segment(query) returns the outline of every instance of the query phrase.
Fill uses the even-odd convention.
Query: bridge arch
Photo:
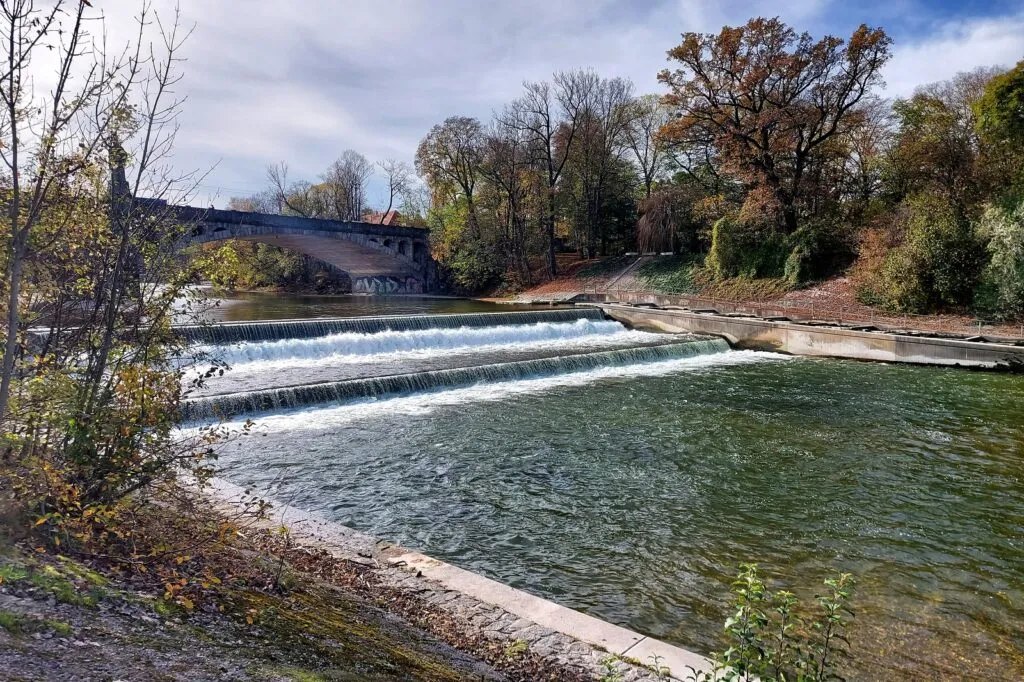
[[[180,222],[194,225],[182,246],[234,239],[261,242],[301,253],[323,262],[349,275],[354,292],[384,294],[424,293],[432,288],[434,281],[434,268],[427,247],[427,231],[423,229],[365,223],[337,221],[212,209],[206,210],[189,207],[171,207]],[[155,200],[137,200],[143,204],[163,205]]]

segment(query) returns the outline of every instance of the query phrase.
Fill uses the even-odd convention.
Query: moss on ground
[[[240,561],[260,569],[274,569],[267,575],[279,577],[278,587],[254,574],[212,590],[210,604],[220,604],[211,612],[190,611],[159,594],[146,594],[119,587],[120,582],[69,558],[35,554],[23,548],[0,556],[0,583],[6,591],[37,604],[40,614],[0,608],[0,629],[13,637],[49,632],[58,637],[73,637],[76,627],[52,614],[72,614],[73,621],[91,622],[112,610],[94,608],[104,600],[127,607],[125,625],[112,630],[108,619],[103,627],[123,651],[150,651],[182,658],[172,666],[186,672],[196,665],[192,650],[196,647],[244,662],[253,680],[342,681],[375,681],[394,680],[453,682],[479,680],[476,663],[358,597],[308,575],[270,561],[254,562],[251,553],[227,549],[212,558],[211,569],[227,572]],[[147,612],[163,617],[163,626],[154,618],[144,619]],[[46,647],[45,640],[31,640],[36,647]]]
[[[472,679],[464,672],[448,664],[429,643],[409,627],[386,618],[375,609],[335,588],[322,584],[308,583],[286,595],[251,591],[234,591],[227,596],[228,613],[270,637],[277,647],[293,653],[288,675],[295,680],[425,680],[452,681]]]
[[[73,628],[69,623],[55,619],[44,619],[13,611],[0,609],[0,629],[7,631],[10,635],[20,635],[41,632],[51,632],[60,636],[68,636],[72,634]]]
[[[105,596],[107,579],[66,557],[58,557],[58,564],[42,563],[30,557],[23,557],[17,560],[10,560],[0,565],[0,584],[18,585],[27,583],[38,590],[51,595],[60,603],[89,607],[93,607]]]

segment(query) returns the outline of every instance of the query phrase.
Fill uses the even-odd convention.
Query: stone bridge
[[[403,294],[424,293],[433,289],[436,282],[436,268],[429,251],[428,231],[420,228],[392,226],[371,223],[339,221],[226,210],[173,206],[157,200],[137,199],[138,203],[151,205],[153,210],[171,210],[179,222],[194,226],[184,245],[235,239],[260,242],[299,252],[325,263],[350,277],[352,293],[385,294]]]

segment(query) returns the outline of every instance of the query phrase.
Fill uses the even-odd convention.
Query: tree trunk
[[[547,224],[548,242],[548,267],[550,275],[554,279],[557,275],[557,267],[555,243],[555,206],[554,187],[549,187],[548,208]]]
[[[22,272],[25,253],[25,239],[15,231],[13,237],[10,277],[10,286],[7,316],[7,330],[3,355],[2,376],[0,380],[0,424],[6,418],[12,381],[17,353],[18,333],[20,325],[20,311],[19,306]]]
[[[798,218],[796,210],[792,205],[783,207],[783,215],[785,224],[786,234],[793,234],[798,228]]]

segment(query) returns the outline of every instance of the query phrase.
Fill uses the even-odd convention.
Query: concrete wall
[[[1024,346],[1017,346],[949,339],[899,335],[890,333],[859,331],[837,327],[812,326],[796,323],[699,313],[690,311],[653,309],[619,304],[599,304],[600,308],[609,316],[633,327],[647,327],[673,332],[709,333],[725,337],[736,348],[778,351],[796,355],[831,357],[920,364],[992,368],[1013,358],[1024,363]]]

